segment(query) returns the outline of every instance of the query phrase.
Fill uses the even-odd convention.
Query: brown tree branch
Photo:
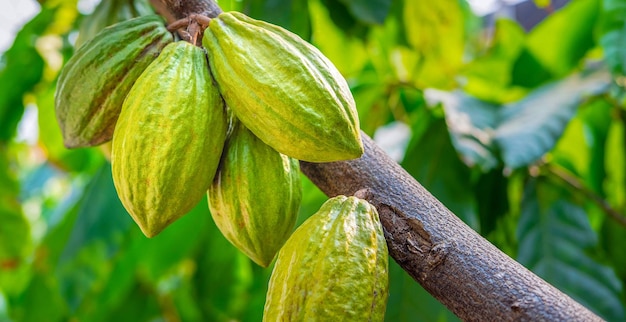
[[[357,160],[320,164],[301,162],[301,169],[317,186],[329,196],[355,194],[366,199],[378,209],[391,255],[415,280],[459,317],[465,320],[497,320],[596,321],[600,318],[507,256],[461,221],[390,158],[364,133],[365,154]],[[214,17],[222,10],[211,0],[151,0],[158,1],[167,8],[170,17],[181,19],[193,13]]]
[[[460,220],[378,147],[370,138],[363,134],[365,153],[360,159],[349,161],[320,164],[301,162],[301,170],[328,196],[357,194],[366,199],[378,209],[390,253],[397,263],[430,293],[463,320],[504,320],[590,321],[601,320],[596,315],[528,270],[495,247]]]

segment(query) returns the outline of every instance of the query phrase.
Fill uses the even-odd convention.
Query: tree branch
[[[365,153],[360,159],[348,161],[320,164],[301,162],[301,169],[320,189],[330,197],[341,194],[362,196],[378,209],[390,253],[397,263],[430,293],[463,320],[505,320],[592,321],[601,319],[590,311],[534,274],[499,250],[461,221],[386,154],[368,137],[363,133]]]
[[[391,256],[418,282],[429,292],[463,320],[537,320],[596,321],[601,319],[503,253],[462,222],[380,149],[370,138],[363,134],[365,154],[357,160],[320,164],[301,162],[301,170],[328,196],[356,194],[360,197],[366,199],[378,209]],[[160,2],[168,9],[164,16],[180,19],[194,12],[214,18],[221,11],[213,0],[150,0]]]

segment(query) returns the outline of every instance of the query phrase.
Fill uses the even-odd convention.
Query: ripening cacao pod
[[[191,210],[204,196],[215,175],[224,144],[226,132],[226,119],[224,103],[209,73],[205,52],[200,48],[183,41],[179,41],[166,46],[159,57],[144,71],[134,84],[125,101],[115,129],[111,158],[114,183],[122,203],[146,236],[153,237],[171,223]]]
[[[165,46],[173,41],[173,36],[165,27],[160,17],[156,15],[148,15],[124,21],[103,29],[98,35],[79,48],[62,69],[58,81],[55,94],[55,106],[57,119],[61,129],[65,146],[71,148],[99,145],[110,140],[125,97],[137,78],[158,55]]]
[[[75,43],[75,47],[78,48],[88,40],[92,38],[107,26],[136,17],[153,14],[154,12],[147,0],[104,0],[99,3],[91,14],[85,17],[81,23],[79,30],[78,36]]]
[[[388,252],[377,210],[366,201],[355,197],[337,196],[327,201],[318,212],[305,221],[292,235],[280,251],[271,277],[265,305],[263,321],[383,321],[388,294]]]
[[[267,267],[292,232],[297,218],[301,197],[301,187],[298,161],[280,153],[264,143],[239,122],[235,121],[233,131],[226,143],[218,173],[208,191],[209,208],[216,225],[228,240],[260,266]]]
[[[278,26],[250,18],[240,12],[224,12],[211,20],[203,35],[203,44],[207,50],[212,73],[227,104],[241,122],[259,138],[279,152],[298,159],[313,162],[326,162],[358,158],[363,152],[359,129],[359,122],[354,100],[346,81],[330,61],[317,49],[296,35]]]

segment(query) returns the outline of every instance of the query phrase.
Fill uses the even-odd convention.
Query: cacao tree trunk
[[[361,158],[355,160],[329,163],[317,163],[301,162],[301,170],[329,197],[340,195],[356,195],[369,201],[378,209],[391,257],[431,294],[463,320],[493,320],[497,321],[522,320],[573,321],[596,321],[602,319],[510,258],[465,224],[378,147],[367,135],[363,134],[365,153]],[[213,18],[222,11],[213,0],[151,0],[158,12],[170,21],[183,18],[192,13],[200,13]]]

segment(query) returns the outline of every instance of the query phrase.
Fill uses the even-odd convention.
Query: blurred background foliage
[[[512,257],[607,320],[626,321],[624,288],[626,273],[626,0],[527,1],[516,5],[501,5],[499,10],[479,17],[465,0],[221,0],[223,10],[238,10],[289,29],[323,50],[348,80],[358,105],[362,129],[371,136],[413,176],[465,222]],[[151,10],[144,1],[106,0],[96,8],[75,0],[38,0],[39,11],[23,25],[0,60],[0,321],[260,321],[270,270],[257,267],[223,238],[210,218],[205,201],[154,239],[146,239],[124,210],[114,191],[109,163],[100,148],[65,150],[54,114],[54,87],[60,68],[73,53],[81,26],[99,19],[106,25]],[[390,295],[386,318],[390,321],[446,321],[457,319],[392,262],[390,269]],[[305,176],[299,223],[316,211],[326,198]],[[124,10],[102,14],[114,2]]]

